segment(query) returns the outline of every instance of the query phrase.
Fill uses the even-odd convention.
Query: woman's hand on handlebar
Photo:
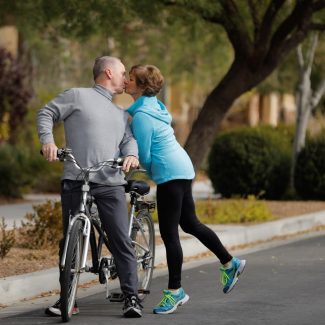
[[[44,158],[50,162],[58,160],[57,159],[57,153],[58,149],[56,145],[54,143],[50,143],[42,145],[42,150],[41,148]]]
[[[139,162],[137,157],[133,156],[126,156],[123,163],[122,170],[125,172],[129,172],[130,168],[137,168],[139,166]]]

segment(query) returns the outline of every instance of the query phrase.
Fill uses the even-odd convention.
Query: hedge
[[[280,131],[274,128],[266,127],[250,128],[246,127],[233,130],[223,133],[217,137],[209,155],[209,164],[208,173],[214,187],[215,191],[220,193],[227,198],[235,196],[245,197],[252,195],[269,199],[280,199],[286,190],[289,182],[291,139],[292,132],[288,132],[286,137],[282,127]]]

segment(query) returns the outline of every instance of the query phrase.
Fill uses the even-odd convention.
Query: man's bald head
[[[97,58],[95,61],[93,69],[93,76],[95,81],[101,74],[105,69],[109,69],[114,70],[117,66],[121,64],[121,63],[120,59],[115,57],[109,56],[104,56]]]

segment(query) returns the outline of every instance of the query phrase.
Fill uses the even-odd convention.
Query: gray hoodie
[[[41,144],[54,143],[53,132],[53,125],[63,120],[65,133],[66,147],[72,149],[74,155],[79,163],[83,167],[89,167],[105,160],[132,155],[138,157],[138,148],[129,126],[127,113],[112,103],[112,94],[106,89],[100,85],[96,85],[92,88],[74,88],[67,90],[60,94],[54,99],[39,110],[37,117],[38,134]],[[125,183],[123,172],[105,166],[100,172],[92,174],[90,180],[95,183],[109,185],[121,185]],[[73,180],[80,179],[80,171],[69,162],[64,162],[64,173],[62,179],[68,179]]]

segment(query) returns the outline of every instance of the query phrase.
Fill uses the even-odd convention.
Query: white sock
[[[168,289],[171,293],[175,295],[179,294],[180,289]]]
[[[233,267],[233,263],[232,260],[227,263],[223,265],[225,269],[229,269]]]

